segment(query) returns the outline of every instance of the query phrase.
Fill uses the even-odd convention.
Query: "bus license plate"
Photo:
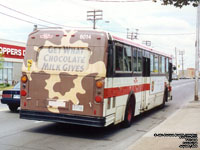
[[[60,107],[65,107],[65,102],[61,101],[49,101],[49,106],[53,107],[57,107],[55,108]]]
[[[72,110],[75,111],[82,111],[83,113],[84,106],[82,105],[72,105]]]

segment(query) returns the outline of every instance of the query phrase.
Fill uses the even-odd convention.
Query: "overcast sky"
[[[190,67],[194,67],[195,61],[194,62],[195,55],[196,23],[196,8],[189,6],[180,9],[172,6],[162,6],[161,3],[155,3],[151,1],[129,2],[95,2],[80,0],[0,0],[0,16],[1,20],[0,31],[0,38],[5,39],[26,42],[28,35],[33,29],[33,24],[38,24],[53,27],[57,25],[50,24],[31,18],[11,10],[12,9],[39,19],[66,26],[81,27],[92,27],[92,22],[87,21],[87,11],[90,10],[99,9],[103,10],[103,20],[97,22],[97,27],[101,29],[106,30],[125,38],[128,27],[131,31],[135,31],[135,29],[139,29],[138,36],[139,41],[147,40],[151,42],[154,49],[170,54],[175,55],[175,47],[179,50],[185,50],[184,63],[185,68]],[[16,18],[25,20],[33,23],[29,23],[12,18],[11,16]],[[179,56],[178,61],[181,60]]]

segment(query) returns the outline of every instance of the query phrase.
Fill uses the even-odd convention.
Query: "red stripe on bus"
[[[150,84],[143,84],[141,85],[137,85],[129,86],[121,87],[109,88],[105,88],[104,91],[104,98],[106,98],[120,96],[129,94],[131,91],[134,91],[134,93],[143,92],[141,91],[146,91],[150,90]]]

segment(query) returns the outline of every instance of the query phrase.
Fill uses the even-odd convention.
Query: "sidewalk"
[[[128,150],[194,150],[200,150],[200,104],[199,100],[198,102],[191,101],[186,105],[169,117],[163,122],[159,125],[150,131],[142,137],[127,149]],[[194,148],[196,144],[197,148]]]

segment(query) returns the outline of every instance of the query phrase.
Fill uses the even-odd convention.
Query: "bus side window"
[[[159,67],[158,62],[158,55],[154,55],[154,71],[152,72],[157,73],[158,73],[158,68],[159,70],[158,65]]]
[[[151,73],[154,72],[154,56],[151,52],[150,57],[150,71]]]
[[[131,64],[131,47],[129,46],[124,46],[124,55],[125,69],[124,71],[131,71],[132,70],[131,67],[132,69]]]
[[[142,51],[140,50],[138,50],[138,63],[137,64],[138,68],[138,72],[141,72],[142,70]]]
[[[123,47],[119,46],[116,46],[115,53],[115,70],[118,71],[123,71]]]
[[[169,61],[167,57],[166,60],[166,73],[170,72],[169,71],[169,67],[168,64],[169,66]]]
[[[143,50],[143,54],[142,61],[143,59],[142,68],[143,68],[142,71],[142,76],[145,77],[149,77],[150,75],[150,53],[147,51]]]
[[[165,57],[162,56],[162,68],[161,72],[164,73],[165,73]]]
[[[133,48],[133,71],[136,72],[137,72],[137,49],[135,48]]]
[[[107,65],[107,72],[106,77],[112,77],[113,75],[113,70],[114,72],[113,68],[114,70],[113,63],[113,43],[110,42],[109,46],[108,44],[108,50]]]
[[[159,58],[159,73],[162,73],[162,60],[160,55]]]

